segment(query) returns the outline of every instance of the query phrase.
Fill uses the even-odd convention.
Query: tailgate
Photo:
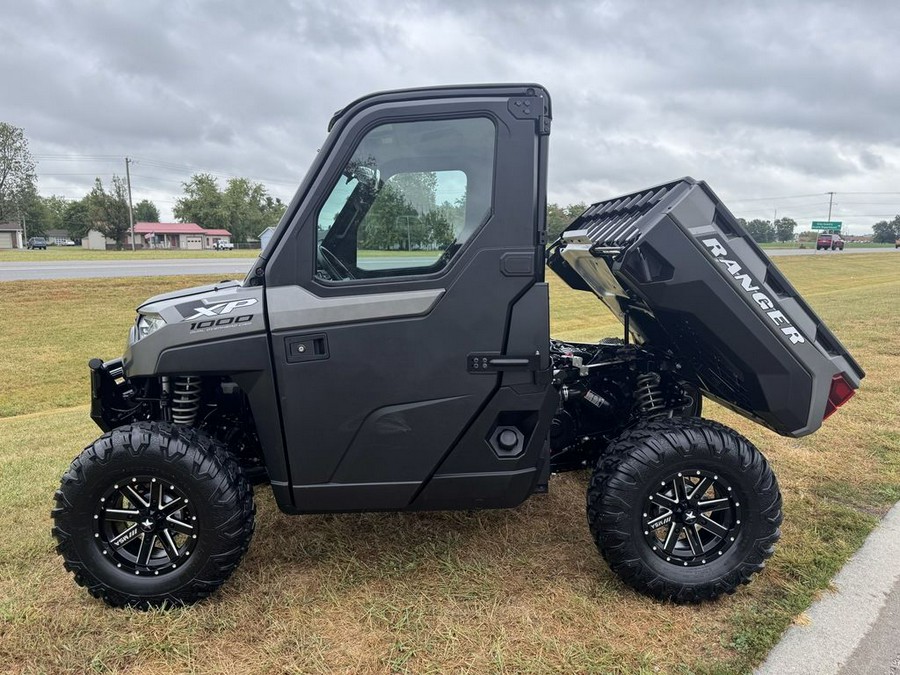
[[[672,351],[681,362],[689,379],[696,381],[706,395],[784,435],[799,436],[814,432],[826,417],[858,387],[865,372],[705,183],[686,178],[590,206],[550,248],[548,265],[573,288],[593,292],[628,326],[636,341]]]

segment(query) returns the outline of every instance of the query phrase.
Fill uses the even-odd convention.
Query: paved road
[[[255,259],[247,258],[225,258],[218,260],[186,259],[155,260],[57,261],[0,262],[0,281],[110,277],[168,276],[180,275],[209,274],[221,275],[230,279],[244,277]],[[422,257],[386,257],[364,258],[360,260],[361,266],[370,269],[382,269],[398,265],[408,267],[428,265],[433,261]]]
[[[832,581],[835,593],[827,593],[806,612],[807,622],[792,626],[759,669],[756,675],[869,675],[900,675],[900,503],[893,508],[860,549]]]
[[[159,276],[193,274],[220,274],[232,278],[245,275],[253,261],[252,259],[223,259],[219,260],[196,259],[148,260],[131,261],[127,260],[92,261],[6,262],[0,263],[0,281],[110,277]]]
[[[0,262],[0,281],[105,277],[123,277],[210,274],[221,275],[225,278],[240,278],[246,274],[254,259],[248,258],[223,258],[218,260],[186,259],[152,260],[54,261]],[[429,258],[415,257],[386,256],[360,258],[360,264],[367,269],[383,269],[399,265],[410,267],[427,265],[432,262]],[[817,252],[813,249],[770,249],[766,252],[771,256],[816,255],[829,255],[838,256],[856,253],[886,252],[893,253],[895,249],[873,248],[856,248],[838,252]]]

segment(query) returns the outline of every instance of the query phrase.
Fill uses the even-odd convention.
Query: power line
[[[796,195],[788,195],[765,197],[743,198],[729,198],[728,202],[768,201],[772,201],[786,199],[790,199],[812,197],[823,197],[829,194],[827,191],[822,193],[812,193]]]

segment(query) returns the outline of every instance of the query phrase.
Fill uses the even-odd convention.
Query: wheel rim
[[[698,469],[675,472],[662,481],[646,499],[641,521],[644,537],[653,552],[664,561],[677,566],[692,566],[709,564],[724,554],[738,538],[741,526],[741,509],[740,498],[726,479],[717,473]]]
[[[109,488],[99,501],[94,516],[94,538],[104,556],[118,568],[141,576],[161,576],[175,571],[186,562],[196,546],[199,522],[186,494],[176,486],[152,476],[134,476],[118,482]]]

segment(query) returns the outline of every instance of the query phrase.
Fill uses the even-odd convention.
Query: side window
[[[375,127],[362,140],[318,214],[316,246],[316,275],[320,278],[335,281],[433,273],[445,267],[461,247],[482,225],[491,211],[494,164],[495,126],[486,118],[393,123]]]

